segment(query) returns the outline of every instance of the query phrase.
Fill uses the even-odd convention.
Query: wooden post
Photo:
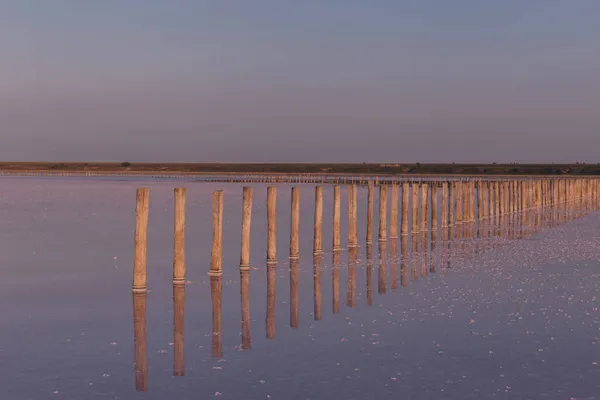
[[[133,280],[132,291],[135,293],[146,293],[147,289],[146,283],[147,281],[146,260],[147,250],[147,235],[149,204],[149,188],[138,188],[136,195],[136,224],[135,239],[134,262]]]
[[[277,262],[276,259],[276,204],[277,196],[276,187],[271,186],[267,188],[267,264],[274,264]]]
[[[147,357],[146,334],[146,292],[134,292],[133,295],[134,332],[135,362],[135,382],[136,390],[142,392],[148,392],[148,366]]]
[[[411,185],[412,193],[412,235],[418,234],[419,230],[419,218],[418,220],[419,212],[419,193],[417,184],[414,183]]]
[[[185,286],[176,284],[173,284],[174,317],[174,376],[184,376],[185,372],[184,355],[185,351],[184,344],[184,318],[185,290]]]
[[[437,182],[435,182],[431,187],[431,228],[432,232],[433,232],[437,231],[438,223],[438,199]]]
[[[186,268],[185,263],[185,231],[186,209],[186,188],[174,188],[174,199],[175,203],[174,207],[175,211],[174,222],[174,250],[173,273],[173,285],[184,285],[185,283]]]
[[[334,189],[334,199],[333,222],[333,252],[341,250],[340,223],[340,216],[341,212],[340,199],[340,186],[335,184]]]
[[[409,193],[410,187],[408,183],[404,183],[402,189],[402,205],[401,214],[402,212],[401,221],[401,236],[408,236],[409,226],[408,220],[409,214]]]
[[[300,189],[297,187],[292,187],[291,200],[291,222],[290,245],[290,249],[289,260],[299,260],[299,231],[300,197]]]
[[[242,217],[241,240],[241,248],[240,263],[239,267],[240,271],[249,271],[250,267],[250,241],[251,225],[252,203],[252,193],[253,191],[251,187],[243,187],[243,194]]]
[[[441,206],[442,210],[441,215],[441,227],[443,230],[448,227],[448,203],[449,205],[448,198],[448,183],[443,181],[442,181],[441,185],[442,187],[442,191],[441,198],[442,196]]]
[[[429,185],[425,183],[421,184],[421,232],[426,234],[428,230],[428,223],[427,219],[428,215],[428,195]]]
[[[368,245],[372,244],[373,234],[372,230],[373,226],[374,202],[374,185],[373,181],[368,181],[368,200],[367,217],[366,240],[366,244]]]
[[[381,184],[379,194],[379,233],[378,238],[379,242],[387,241],[387,186]]]
[[[390,226],[390,240],[395,241],[398,237],[398,211],[399,191],[399,187],[397,184],[393,184],[391,190],[391,202],[390,219],[391,217]]]
[[[211,258],[211,262],[209,276],[222,276],[222,232],[223,210],[223,190],[213,191],[212,198],[212,208],[213,232]]]
[[[315,206],[314,225],[313,248],[313,255],[321,255],[323,251],[322,244],[323,203],[323,186],[315,186]]]
[[[354,248],[358,246],[357,233],[357,215],[356,192],[356,185],[353,184],[348,186],[348,243],[347,248]]]

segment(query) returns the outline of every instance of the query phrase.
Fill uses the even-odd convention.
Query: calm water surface
[[[379,294],[379,249],[373,248],[373,262],[367,262],[364,246],[359,249],[356,277],[356,307],[347,307],[348,253],[341,253],[340,284],[340,313],[333,314],[331,234],[332,186],[324,189],[324,253],[321,268],[322,319],[314,321],[312,238],[314,187],[302,184],[300,239],[298,329],[290,328],[290,289],[288,260],[290,186],[278,185],[278,263],[276,269],[275,340],[266,340],[266,188],[255,185],[252,227],[250,300],[252,349],[241,350],[239,257],[242,185],[66,179],[6,178],[0,179],[0,387],[2,399],[268,399],[600,399],[600,301],[600,218],[597,212],[518,240],[500,239],[461,240],[453,245],[456,262],[442,265],[441,248],[430,258],[436,261],[436,271],[408,282],[408,286],[391,289],[392,268],[400,281],[399,265],[386,248],[386,294]],[[133,304],[131,290],[136,187],[151,188],[148,246],[147,343],[148,371],[146,393],[135,391]],[[188,210],[186,259],[188,284],[185,290],[185,377],[174,377],[174,353],[172,267],[173,187],[188,187]],[[215,189],[225,189],[222,359],[211,357],[211,299],[208,272],[212,229],[210,195]],[[364,244],[366,213],[366,190],[359,190],[359,237]],[[342,195],[342,233],[347,232],[345,225],[345,191]],[[369,297],[366,286],[369,270],[374,287]]]

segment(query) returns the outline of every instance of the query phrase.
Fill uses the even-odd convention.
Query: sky
[[[319,162],[600,162],[600,0],[165,0],[0,0],[0,161]]]

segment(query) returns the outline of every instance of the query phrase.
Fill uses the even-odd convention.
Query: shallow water
[[[252,222],[250,304],[252,349],[241,350],[239,253],[242,185],[218,183],[123,181],[72,179],[2,178],[0,182],[0,260],[2,266],[0,284],[0,362],[2,399],[191,399],[215,397],[226,399],[387,399],[513,399],[594,399],[600,392],[600,304],[597,297],[600,286],[600,219],[597,212],[557,225],[553,213],[531,215],[541,227],[525,239],[513,239],[520,231],[500,237],[454,240],[450,259],[440,244],[423,271],[421,259],[408,255],[406,265],[409,280],[401,281],[400,263],[385,250],[383,275],[377,243],[372,250],[373,262],[367,262],[365,246],[357,250],[355,307],[347,307],[348,251],[341,252],[339,313],[333,313],[333,272],[331,246],[332,186],[324,187],[324,251],[321,269],[322,320],[314,321],[314,274],[312,254],[313,185],[301,185],[300,259],[298,266],[298,328],[290,328],[290,274],[288,261],[290,185],[278,185],[278,263],[276,269],[275,340],[266,339],[266,186],[255,184]],[[131,286],[135,216],[135,188],[143,185],[151,189],[148,241],[148,293],[146,297],[147,393],[136,392],[134,353],[134,322]],[[185,377],[174,377],[174,322],[172,274],[173,187],[187,187],[186,263],[188,284],[185,289]],[[225,189],[222,358],[211,357],[211,297],[208,273],[212,229],[210,195],[215,189]],[[358,190],[359,238],[364,244],[366,213],[366,190]],[[347,206],[342,192],[342,217]],[[391,289],[395,272],[398,288]],[[348,232],[343,217],[341,232]],[[435,273],[429,270],[434,259]]]

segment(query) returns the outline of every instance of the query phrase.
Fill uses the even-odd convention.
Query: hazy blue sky
[[[0,0],[0,160],[213,161],[554,161],[571,160],[600,161],[600,0],[275,0]]]

